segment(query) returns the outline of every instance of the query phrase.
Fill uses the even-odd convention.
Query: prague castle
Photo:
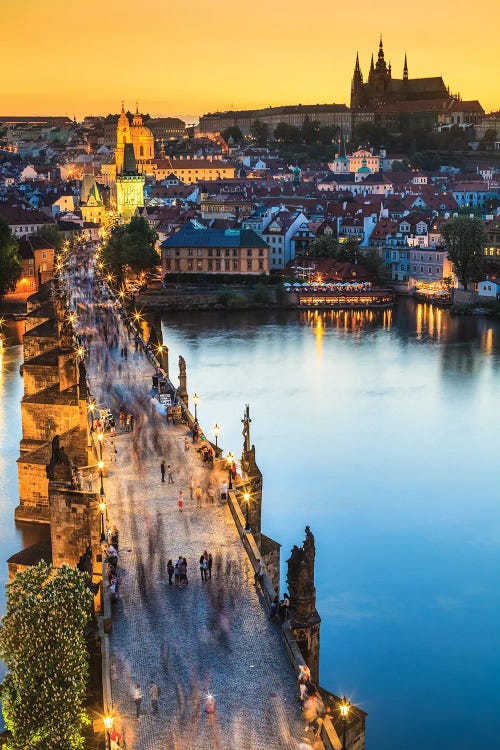
[[[351,88],[351,109],[358,109],[362,108],[373,109],[382,105],[410,101],[439,100],[454,99],[450,94],[443,81],[442,77],[414,78],[409,78],[406,53],[404,63],[402,79],[393,78],[391,64],[386,64],[382,40],[381,36],[379,46],[378,55],[376,64],[372,53],[370,69],[367,80],[365,82],[359,63],[359,56],[357,54]]]

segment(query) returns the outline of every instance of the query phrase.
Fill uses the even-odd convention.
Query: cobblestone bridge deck
[[[296,748],[304,736],[304,727],[296,697],[295,676],[282,645],[279,624],[268,623],[266,606],[254,582],[253,572],[226,504],[209,504],[205,496],[201,509],[190,496],[191,478],[207,488],[209,475],[193,445],[185,451],[186,426],[167,425],[163,418],[154,418],[149,400],[152,368],[145,356],[134,349],[121,330],[121,339],[106,366],[107,350],[100,336],[95,334],[87,367],[90,386],[98,404],[116,406],[121,402],[129,405],[137,420],[133,434],[118,431],[115,441],[117,463],[109,463],[110,438],[106,435],[103,454],[110,471],[104,483],[110,521],[120,528],[119,569],[120,586],[110,639],[113,710],[129,750],[229,748],[261,748],[265,750]],[[180,554],[188,559],[188,585],[184,587],[169,586],[166,571],[167,559],[176,560]],[[215,557],[211,580],[202,583],[197,560],[205,548]],[[160,687],[159,713],[154,716],[148,694],[149,681],[155,681]],[[174,484],[161,483],[160,459],[174,466]],[[137,683],[145,693],[140,716],[137,720],[133,692]],[[217,709],[214,718],[205,712],[205,699],[208,692],[215,696]],[[128,361],[121,363],[120,348],[126,341],[129,351]],[[184,510],[177,510],[177,490],[184,492]],[[143,395],[142,417],[132,405]]]

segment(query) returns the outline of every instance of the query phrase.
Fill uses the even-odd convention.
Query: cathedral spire
[[[124,105],[124,100],[122,100],[121,107],[121,114],[125,114]]]
[[[403,80],[408,80],[408,74],[407,55],[405,51],[404,69],[403,72]]]
[[[356,72],[360,71],[359,56],[359,52],[357,52],[356,59],[355,68],[355,72]]]
[[[378,55],[378,59],[383,61],[384,59],[384,51],[383,47],[382,34],[380,35],[379,50]]]

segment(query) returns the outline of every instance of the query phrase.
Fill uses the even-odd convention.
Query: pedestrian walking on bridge
[[[173,470],[171,465],[169,464],[167,464],[167,471],[168,479],[168,483],[174,483],[173,474]]]
[[[151,703],[153,716],[158,714],[158,703],[161,692],[160,687],[153,680],[149,687],[149,695]]]
[[[161,476],[161,480],[163,484],[165,481],[165,472],[166,474],[165,462],[166,461],[162,460],[160,466]]]
[[[136,718],[140,718],[140,713],[143,696],[142,687],[138,684],[137,684],[134,690],[134,699],[136,707]]]

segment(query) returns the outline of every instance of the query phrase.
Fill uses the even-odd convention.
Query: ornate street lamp
[[[113,726],[113,722],[114,720],[112,716],[104,716],[103,720],[106,736],[106,750],[111,750],[111,743],[110,732]]]
[[[104,496],[103,475],[104,466],[104,462],[101,458],[98,463],[97,465],[100,472],[100,496]]]
[[[244,491],[243,497],[246,503],[246,513],[245,520],[246,518],[245,532],[250,532],[251,530],[249,519],[249,509],[251,497],[247,490],[245,493]]]
[[[106,511],[106,504],[104,494],[100,494],[99,508],[101,515],[101,532],[100,541],[101,543],[105,541],[104,522],[104,515]]]
[[[346,727],[350,709],[351,705],[350,701],[344,695],[339,704],[339,709],[342,719],[342,750],[346,750]]]
[[[215,424],[212,429],[213,429],[213,433],[215,437],[215,441],[216,449],[218,446],[218,437],[220,433],[220,426],[217,424]]]
[[[228,468],[228,489],[231,490],[233,489],[232,480],[232,466],[234,461],[234,457],[231,452],[229,452],[226,457],[227,464]]]
[[[199,400],[200,397],[199,396],[196,392],[193,396],[193,401],[195,409],[195,421],[197,421],[197,407]]]

